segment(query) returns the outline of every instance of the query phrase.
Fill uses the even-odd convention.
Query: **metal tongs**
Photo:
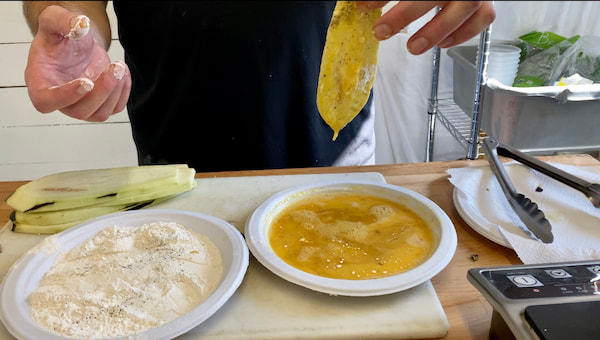
[[[543,213],[536,204],[522,194],[518,193],[516,190],[498,157],[502,156],[511,158],[558,181],[571,187],[585,194],[595,207],[600,208],[600,184],[589,182],[572,175],[509,146],[501,143],[495,139],[490,137],[482,139],[483,148],[491,168],[493,172],[496,176],[500,185],[512,208],[530,231],[545,243],[553,243],[553,237],[550,224]]]

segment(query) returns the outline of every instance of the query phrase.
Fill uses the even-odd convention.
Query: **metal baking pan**
[[[568,151],[584,151],[600,149],[600,84],[566,86],[518,87],[506,86],[493,79],[488,79],[483,90],[483,99],[481,105],[481,130],[503,143],[526,152],[545,154]],[[457,46],[448,49],[448,54],[453,60],[453,98],[456,104],[471,117],[473,110],[477,73],[475,64],[478,46]]]

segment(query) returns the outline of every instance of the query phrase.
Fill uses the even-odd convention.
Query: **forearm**
[[[76,13],[85,15],[90,18],[91,24],[91,32],[98,44],[108,50],[111,42],[111,32],[110,23],[106,11],[107,1],[23,1],[23,13],[27,23],[33,35],[35,35],[38,29],[38,16],[45,8],[51,5],[57,5]]]

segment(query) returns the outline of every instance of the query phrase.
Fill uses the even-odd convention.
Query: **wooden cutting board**
[[[187,339],[265,340],[274,339],[384,339],[435,338],[444,336],[449,329],[448,321],[440,302],[430,281],[403,292],[375,297],[356,297],[332,296],[295,285],[270,272],[251,256],[247,273],[240,287],[225,305],[205,322],[177,339]],[[380,173],[341,173],[334,174],[234,177],[197,179],[198,186],[193,190],[152,208],[186,210],[209,214],[229,222],[242,231],[247,218],[259,204],[276,192],[298,184],[317,181],[347,179],[366,180],[386,182]],[[4,247],[0,257],[0,277],[4,276],[9,267],[27,250],[39,242],[44,236],[12,233],[7,226],[0,231],[0,243]],[[0,324],[0,339],[12,339],[5,328]]]

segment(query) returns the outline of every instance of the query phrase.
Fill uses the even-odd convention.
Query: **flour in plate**
[[[30,313],[33,320],[42,327],[52,332],[63,336],[83,338],[102,338],[132,335],[164,324],[185,314],[200,304],[215,290],[221,277],[223,269],[219,251],[209,238],[174,222],[156,222],[137,227],[107,227],[89,240],[59,255],[36,289],[29,296]]]

